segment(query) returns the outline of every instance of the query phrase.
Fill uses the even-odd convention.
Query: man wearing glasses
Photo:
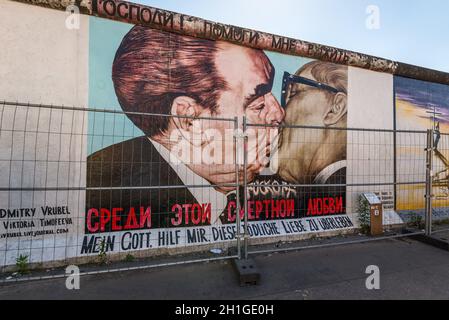
[[[281,103],[286,112],[285,123],[287,127],[283,129],[279,154],[279,175],[285,180],[291,183],[304,184],[344,184],[346,172],[346,156],[347,134],[345,130],[338,130],[334,128],[347,128],[347,97],[348,67],[325,62],[315,61],[305,65],[297,71],[295,75],[284,73]],[[321,127],[319,128],[293,128],[287,126],[298,126]]]

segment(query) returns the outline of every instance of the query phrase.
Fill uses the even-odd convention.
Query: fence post
[[[426,199],[425,206],[425,234],[430,237],[432,233],[432,205],[433,193],[432,195],[433,189],[432,187],[433,183],[433,163],[434,141],[434,131],[435,130],[431,129],[427,131],[427,137],[426,160],[426,188],[425,201]]]
[[[243,185],[244,183],[243,189],[244,211],[244,255],[246,261],[248,258],[248,240],[249,236],[248,231],[248,214],[247,183],[248,149],[247,121],[246,116],[243,116],[243,125],[244,147],[244,176]]]
[[[238,117],[234,117],[234,135],[235,155],[235,159],[236,181],[236,221],[237,225],[236,228],[237,246],[237,250],[238,260],[241,260],[241,220],[240,213],[241,209],[240,200],[240,183],[239,178],[240,148],[239,143],[240,145],[240,138],[241,136],[238,131],[239,130],[238,121]]]

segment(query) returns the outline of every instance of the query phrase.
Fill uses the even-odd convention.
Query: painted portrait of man
[[[337,130],[347,128],[347,99],[348,67],[320,61],[316,61],[305,64],[293,75],[285,72],[283,83],[283,97],[282,102],[285,106],[286,115],[285,120],[286,128],[282,131],[281,145],[279,151],[279,174],[282,178],[290,183],[301,184],[336,184],[345,183],[346,167],[347,134],[345,130]],[[287,127],[289,126],[315,126],[319,128],[314,129]]]
[[[280,137],[279,148],[276,155],[277,161],[277,175],[280,180],[291,185],[296,185],[295,192],[295,217],[346,214],[346,185],[347,134],[345,129],[347,125],[347,98],[348,68],[344,66],[318,61],[314,61],[305,64],[294,74],[285,71],[283,78],[281,103],[286,113],[284,124]]]
[[[236,165],[231,162],[198,163],[181,155],[177,162],[172,160],[173,153],[179,143],[194,147],[200,147],[200,152],[208,147],[208,139],[204,140],[205,132],[213,132],[223,139],[228,131],[233,129],[233,122],[219,121],[205,121],[197,118],[230,118],[246,116],[248,123],[275,125],[282,124],[286,113],[271,92],[275,73],[275,69],[263,51],[235,45],[225,42],[207,40],[174,34],[136,25],[124,37],[116,53],[112,68],[112,78],[116,95],[122,109],[130,119],[145,135],[103,149],[88,157],[88,187],[112,188],[110,190],[88,191],[87,198],[87,208],[122,208],[126,213],[126,208],[147,206],[151,205],[153,217],[152,227],[157,228],[193,225],[186,219],[173,223],[172,204],[211,204],[212,217],[203,224],[220,224],[220,217],[225,209],[229,195],[236,190]],[[269,164],[264,157],[255,157],[247,166],[247,178],[250,183]],[[261,140],[271,137],[270,128],[263,128],[257,132],[256,139]],[[223,158],[234,152],[235,144],[230,151],[223,146],[221,153]],[[268,141],[256,154],[267,154],[270,146]],[[240,167],[239,181],[243,180],[243,166]],[[143,187],[161,187],[156,190]],[[205,186],[198,189],[192,186]]]

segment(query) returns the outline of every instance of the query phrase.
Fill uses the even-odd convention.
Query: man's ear
[[[185,96],[180,96],[173,101],[172,106],[171,115],[174,115],[170,119],[175,128],[178,132],[184,139],[186,141],[195,146],[200,146],[203,142],[202,138],[203,134],[200,121],[193,119],[196,117],[200,116],[204,109],[193,99],[189,97]]]
[[[323,122],[325,126],[329,126],[334,125],[340,121],[347,113],[347,96],[345,93],[339,92],[333,98],[330,106],[326,111],[325,115],[324,116]]]
[[[193,119],[196,115],[197,109],[198,107],[194,99],[186,96],[181,96],[174,99],[172,104],[171,113],[172,117],[172,121],[178,129],[181,129],[185,131],[192,131]],[[189,118],[182,118],[184,117],[191,117]]]

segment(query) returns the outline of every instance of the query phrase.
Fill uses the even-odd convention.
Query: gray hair
[[[305,71],[309,70],[313,76],[317,81],[331,86],[347,94],[348,78],[348,67],[343,65],[336,64],[328,62],[318,61],[313,61],[302,66],[296,73],[296,75],[299,75]]]

